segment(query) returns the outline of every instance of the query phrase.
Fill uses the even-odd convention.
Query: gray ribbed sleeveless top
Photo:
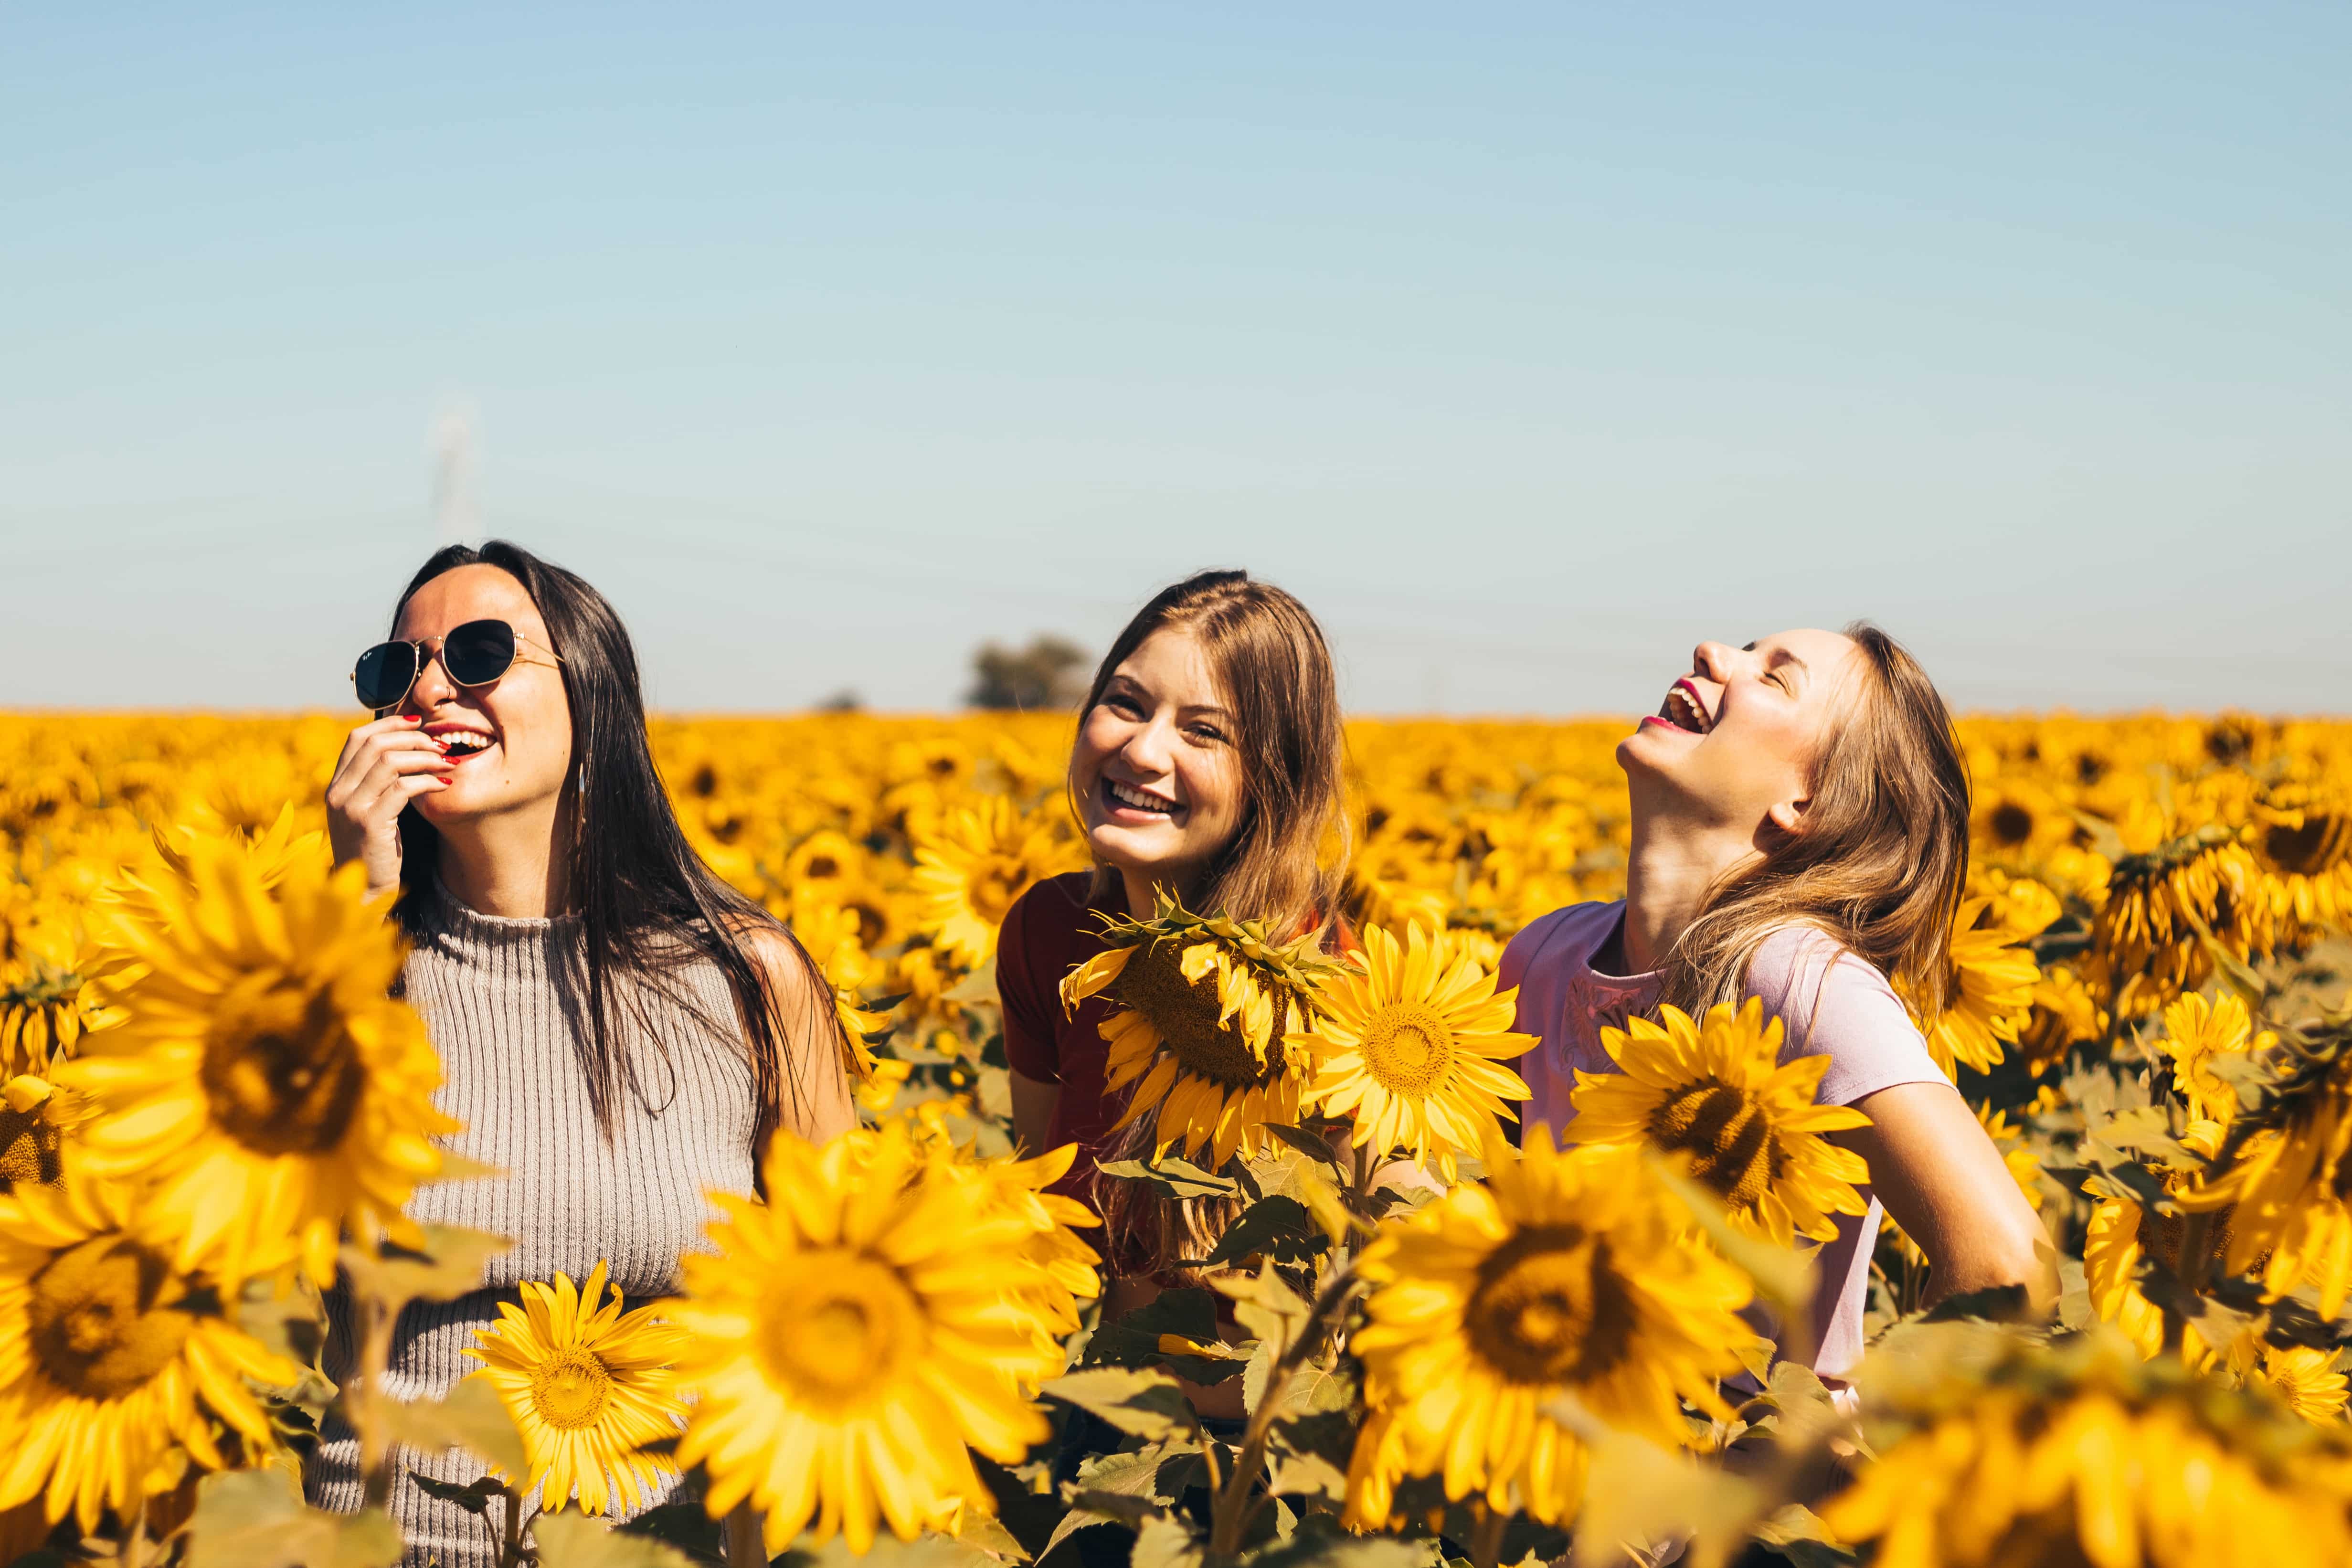
[[[402,978],[406,998],[423,1018],[441,1059],[444,1081],[436,1104],[465,1125],[442,1146],[505,1172],[501,1176],[422,1187],[406,1208],[414,1218],[485,1230],[515,1239],[513,1249],[488,1264],[481,1288],[449,1303],[412,1303],[397,1322],[387,1390],[400,1400],[436,1399],[481,1363],[460,1355],[523,1279],[547,1280],[559,1269],[582,1283],[601,1258],[630,1305],[678,1289],[680,1252],[705,1249],[706,1190],[751,1193],[757,1121],[752,1072],[740,1037],[714,1037],[684,1006],[655,1000],[647,1009],[656,1039],[631,1039],[640,1090],[618,1096],[610,1142],[601,1134],[590,1102],[584,1003],[563,954],[581,941],[577,919],[496,919],[467,909],[436,883]],[[425,1493],[409,1472],[463,1486],[484,1473],[462,1450],[430,1456],[404,1448],[390,1508],[409,1545],[404,1563],[454,1568],[494,1568],[497,1510],[488,1523]],[[356,1436],[331,1419],[305,1479],[310,1500],[319,1507],[354,1512],[363,1501]],[[738,1018],[735,998],[717,966],[698,959],[677,977],[677,987],[717,1021]],[[350,1374],[353,1328],[348,1299],[340,1286],[328,1295],[327,1373],[339,1381]]]

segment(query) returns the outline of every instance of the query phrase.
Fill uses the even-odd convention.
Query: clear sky
[[[1652,708],[1696,641],[1871,616],[1912,643],[1958,704],[2352,710],[2352,8],[2342,5],[0,5],[0,704],[328,705],[436,533],[428,430],[446,410],[468,411],[478,523],[583,572],[620,605],[665,708],[785,709],[849,686],[886,708],[952,704],[977,641],[1055,629],[1098,648],[1150,592],[1194,567],[1239,563],[1297,591],[1327,623],[1357,709],[1561,712]]]

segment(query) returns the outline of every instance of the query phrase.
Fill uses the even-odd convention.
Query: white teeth
[[[1172,813],[1174,808],[1171,803],[1149,795],[1116,781],[1106,781],[1108,789],[1113,799],[1124,805],[1139,809],[1165,814]]]
[[[1700,734],[1706,733],[1711,727],[1711,722],[1702,705],[1692,697],[1687,688],[1678,685],[1670,690],[1666,702],[1666,717],[1680,727]]]
[[[478,752],[486,749],[491,743],[490,737],[475,732],[453,731],[437,736],[446,751]]]

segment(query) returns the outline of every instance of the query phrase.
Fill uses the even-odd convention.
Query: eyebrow
[[[1232,714],[1221,706],[1211,704],[1183,705],[1179,710],[1191,717],[1212,717],[1231,722]],[[1107,696],[1113,688],[1122,686],[1146,697],[1154,695],[1139,681],[1123,672],[1115,672],[1104,689]]]
[[[1800,656],[1785,647],[1773,649],[1768,658],[1773,664],[1794,664],[1810,677],[1810,665]],[[1741,651],[1753,652],[1757,650],[1757,643],[1752,641],[1743,647]]]

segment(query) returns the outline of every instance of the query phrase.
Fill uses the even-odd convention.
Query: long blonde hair
[[[1859,621],[1845,630],[1864,653],[1863,686],[1849,717],[1832,733],[1813,763],[1811,798],[1801,832],[1780,837],[1762,857],[1711,889],[1699,916],[1683,931],[1665,962],[1662,1000],[1694,1014],[1720,1002],[1738,1002],[1749,963],[1765,941],[1787,925],[1811,925],[1880,970],[1914,1005],[1931,1016],[1949,1000],[1951,927],[1964,894],[1968,865],[1971,782],[1946,704],[1916,660],[1882,629]]]

